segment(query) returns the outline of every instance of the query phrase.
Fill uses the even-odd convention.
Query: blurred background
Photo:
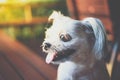
[[[50,25],[48,25],[47,19],[50,14],[51,14],[53,10],[61,11],[64,15],[69,16],[75,19],[80,20],[86,17],[94,17],[98,18],[102,21],[105,26],[105,27],[107,34],[108,42],[109,40],[108,47],[108,54],[106,59],[106,65],[107,67],[112,80],[120,80],[120,75],[119,77],[120,71],[120,51],[119,47],[120,37],[119,33],[120,29],[120,9],[119,11],[120,4],[119,0],[0,0],[0,80],[55,80],[56,76],[56,70],[57,66],[45,64],[45,58],[46,54],[43,53],[40,46],[43,41],[44,37],[44,33],[46,28],[50,27]]]

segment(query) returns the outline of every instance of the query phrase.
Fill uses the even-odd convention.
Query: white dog
[[[49,65],[49,63],[59,64],[57,78],[57,80],[109,80],[109,76],[105,66],[104,60],[103,59],[106,52],[106,34],[103,26],[101,21],[99,19],[93,18],[85,18],[85,19],[80,21],[72,19],[69,17],[65,16],[59,12],[55,11],[53,11],[49,18],[49,21],[53,21],[52,25],[46,32],[46,36],[43,43],[43,51],[47,53],[46,61]]]

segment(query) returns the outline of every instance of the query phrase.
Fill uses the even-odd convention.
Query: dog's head
[[[50,21],[52,20],[53,22],[50,28],[46,30],[46,35],[43,44],[43,51],[47,53],[48,53],[46,58],[46,62],[49,63],[53,62],[54,63],[58,63],[66,61],[72,61],[80,63],[89,63],[94,61],[95,60],[101,60],[103,58],[103,54],[105,50],[106,44],[106,36],[104,28],[100,20],[99,20],[95,18],[85,18],[84,20],[78,21],[80,20],[75,20],[65,16],[59,12],[55,11],[50,15],[49,20]]]

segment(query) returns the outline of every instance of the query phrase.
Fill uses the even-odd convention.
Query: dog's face
[[[57,12],[53,12],[51,16],[49,17],[50,21],[52,18],[53,22],[50,28],[46,30],[46,35],[43,44],[43,51],[47,53],[46,62],[49,63],[59,63],[67,61],[72,61],[80,63],[86,63],[86,64],[91,62],[95,59],[95,55],[91,53],[93,53],[93,49],[95,42],[95,37],[94,32],[92,28],[88,23],[84,21],[80,21],[72,19],[68,17],[62,15],[61,13]]]

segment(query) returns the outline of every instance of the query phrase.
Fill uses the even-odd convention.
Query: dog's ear
[[[105,50],[107,50],[107,46],[106,33],[104,27],[102,23],[99,19],[95,18],[90,18],[92,17],[88,18],[85,18],[83,21],[85,24],[91,26],[93,30],[95,37],[95,43],[93,48],[93,52],[96,58],[96,59],[100,60],[100,59],[104,58],[104,54],[108,51]]]
[[[58,19],[62,16],[64,15],[59,11],[53,11],[51,15],[49,16],[48,21],[51,22],[52,22],[56,19]]]

